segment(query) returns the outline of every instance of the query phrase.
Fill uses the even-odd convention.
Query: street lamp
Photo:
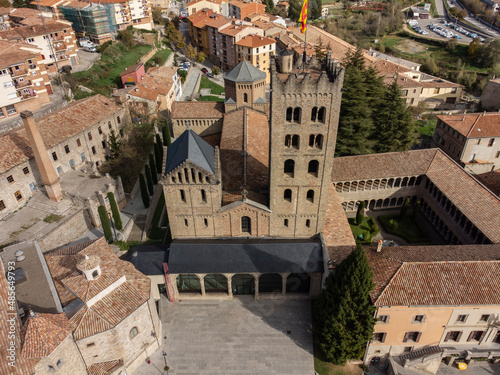
[[[167,364],[166,357],[167,357],[167,353],[164,351],[162,351],[162,355],[164,359],[164,365],[165,363],[164,371],[166,371],[167,375],[168,375],[169,367]]]

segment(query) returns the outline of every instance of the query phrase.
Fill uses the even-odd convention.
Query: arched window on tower
[[[295,149],[299,149],[299,135],[293,135],[292,140],[292,147],[297,148]]]
[[[325,123],[326,117],[326,109],[325,107],[321,107],[319,110],[318,115],[318,121],[324,123]]]
[[[308,173],[316,177],[318,176],[319,164],[320,163],[316,160],[312,160],[309,162],[308,169]]]
[[[312,109],[311,116],[311,121],[316,121],[317,117],[318,108],[317,107],[313,107]]]
[[[243,216],[241,219],[241,230],[243,233],[247,233],[251,234],[251,219],[247,216]]]
[[[289,202],[291,202],[292,194],[292,193],[291,189],[286,189],[284,192],[284,199]]]
[[[319,134],[315,137],[315,147],[319,149],[322,149],[323,143],[323,135]]]
[[[296,107],[293,112],[293,121],[297,123],[300,123],[301,121],[301,109],[300,107]]]
[[[289,159],[285,161],[284,166],[284,173],[290,177],[294,177],[294,167],[295,163],[294,160]]]
[[[312,133],[309,137],[309,147],[314,147],[315,137],[314,133],[313,135]]]
[[[309,202],[313,203],[314,201],[314,190],[308,190],[307,193],[306,197]]]
[[[246,93],[245,92],[243,96],[243,100],[246,104],[248,101],[248,94]]]
[[[291,147],[291,142],[292,136],[290,135],[286,135],[285,138],[285,146],[287,147]]]
[[[286,121],[290,122],[292,121],[293,113],[293,109],[292,107],[288,107],[286,111]]]

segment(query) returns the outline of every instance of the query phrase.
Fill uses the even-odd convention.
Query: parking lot
[[[443,23],[445,22],[443,18],[431,18],[427,19],[408,20],[408,27],[414,31],[425,36],[439,39],[448,40],[455,38],[458,42],[470,44],[473,40],[474,32],[461,27],[452,23]]]

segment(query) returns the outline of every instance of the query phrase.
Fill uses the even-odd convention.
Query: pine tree
[[[160,147],[158,144],[159,143],[154,143],[154,151],[156,166],[157,173],[161,173],[161,169],[163,164],[162,159]]]
[[[140,185],[141,195],[142,200],[145,207],[146,208],[148,208],[150,203],[147,189],[146,184],[144,177],[145,176],[141,173],[139,176]]]
[[[414,128],[413,117],[410,109],[408,109],[401,95],[401,91],[396,81],[387,87],[378,106],[375,109],[373,114],[375,129],[373,136],[375,143],[374,150],[379,153],[386,152],[404,151],[408,149],[413,141],[413,134]]]
[[[293,21],[299,22],[298,21],[299,19],[302,6],[302,2],[299,0],[289,0],[289,6],[288,17]]]
[[[151,174],[151,171],[148,165],[146,163],[145,168],[145,173],[147,185],[149,193],[149,195],[153,195],[154,193],[154,189],[153,182]]]
[[[98,212],[102,226],[104,234],[105,237],[108,243],[112,242],[113,240],[110,223],[107,213],[106,208],[102,205],[101,204],[98,208]]]
[[[169,127],[168,122],[167,120],[165,124],[162,128],[163,140],[163,145],[168,147],[169,146],[171,145],[171,139]]]
[[[363,211],[365,207],[365,203],[363,200],[359,205],[357,210],[356,217],[356,225],[360,226],[364,218]]]
[[[149,154],[149,164],[151,169],[151,173],[154,186],[155,185],[158,183],[158,177],[156,172],[157,170],[155,162],[152,154]]]
[[[120,212],[113,192],[108,192],[107,196],[109,200],[112,212],[113,218],[115,223],[116,229],[121,230],[122,228],[122,223],[120,215]]]
[[[371,339],[375,322],[373,317],[375,309],[370,300],[370,292],[374,288],[373,275],[364,250],[362,246],[358,244],[356,248],[336,269],[334,273],[329,275],[325,281],[325,288],[314,302],[313,308],[314,324],[314,337],[316,345],[323,353],[326,360],[338,365],[344,365],[348,359],[358,359],[362,357],[367,342]]]

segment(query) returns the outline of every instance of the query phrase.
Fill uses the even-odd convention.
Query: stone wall
[[[48,356],[43,358],[35,365],[35,373],[38,375],[53,375],[53,373],[79,375],[86,375],[87,371],[83,360],[73,339],[72,333]]]

